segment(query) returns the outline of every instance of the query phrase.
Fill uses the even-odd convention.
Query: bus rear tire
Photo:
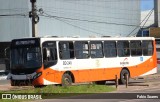
[[[129,75],[130,77],[129,72],[127,69],[123,69],[120,74],[120,81],[119,79],[120,84],[124,84],[122,85],[126,84],[126,74],[128,74],[128,81],[129,79]]]
[[[70,86],[72,84],[72,80],[71,76],[67,73],[65,73],[62,77],[62,86]]]

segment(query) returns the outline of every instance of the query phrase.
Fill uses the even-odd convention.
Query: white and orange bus
[[[126,80],[124,76],[128,74],[130,78],[134,78],[139,76],[143,76],[157,73],[157,61],[155,41],[154,37],[120,37],[114,38],[110,37],[88,38],[84,38],[46,37],[39,37],[37,38],[30,38],[16,39],[12,40],[11,47],[11,67],[9,76],[11,80],[11,85],[15,86],[22,82],[27,83],[31,82],[35,87],[40,86],[54,84],[69,85],[73,83],[88,82],[93,82],[102,83],[108,80],[114,80],[116,74],[123,85]]]

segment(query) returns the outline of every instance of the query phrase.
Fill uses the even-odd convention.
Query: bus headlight
[[[35,79],[42,75],[42,72],[37,73],[34,77],[33,75],[33,79]]]

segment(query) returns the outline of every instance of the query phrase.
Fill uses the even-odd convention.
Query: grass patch
[[[26,90],[27,89],[23,90],[18,90],[4,91],[0,91],[0,93],[97,93],[110,92],[115,90],[115,88],[110,86],[104,85],[99,85],[91,84],[87,84],[89,85],[84,85],[68,86],[64,87],[60,86],[51,86],[51,85],[41,88],[29,88]]]
[[[41,88],[31,88],[27,90],[19,90],[9,91],[3,92],[5,91],[0,91],[0,93],[4,93],[25,94],[40,94],[42,95],[42,99],[47,98],[47,99],[49,98],[53,98],[51,99],[56,98],[65,97],[79,95],[86,94],[101,93],[110,92],[116,90],[115,88],[110,86],[104,85],[97,85],[93,84],[89,84],[87,85],[83,85],[69,86],[65,87],[59,86],[48,86]],[[12,102],[19,102],[23,100],[21,100],[12,100]],[[2,102],[9,102],[6,100],[7,101],[3,100],[0,100]]]

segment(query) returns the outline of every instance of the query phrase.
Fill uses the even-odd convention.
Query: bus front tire
[[[62,86],[70,86],[72,84],[72,80],[71,76],[67,73],[65,73],[62,77]]]
[[[119,80],[120,84],[124,84],[122,85],[126,84],[126,74],[128,74],[128,81],[129,79],[129,75],[130,77],[129,72],[129,71],[125,69],[123,69],[120,74],[120,82]]]

